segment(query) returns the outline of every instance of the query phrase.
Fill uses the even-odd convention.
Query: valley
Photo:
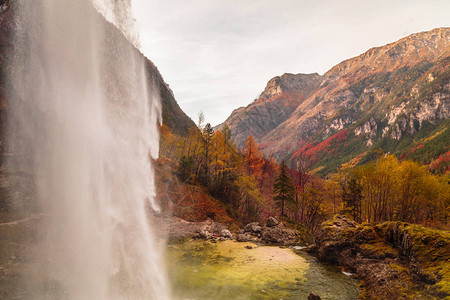
[[[245,107],[236,108],[225,122],[215,127],[205,121],[201,113],[195,123],[182,110],[156,65],[129,41],[128,36],[86,3],[60,2],[70,18],[62,18],[51,5],[35,8],[46,17],[38,18],[20,2],[0,0],[0,299],[329,299],[447,299],[450,295],[449,176],[450,104],[450,28],[443,27],[410,35],[339,63],[324,74],[285,74],[271,78],[258,98]],[[82,38],[87,53],[63,30],[50,25],[62,23],[81,37],[91,32],[85,23],[76,27],[77,13],[89,17],[101,40]],[[40,51],[30,57],[21,39],[32,42]],[[35,34],[16,37],[19,22]],[[37,30],[47,21],[48,31]],[[29,26],[27,17],[40,26]],[[14,9],[29,11],[26,17]],[[57,51],[49,46],[56,41]],[[75,52],[69,45],[78,45]]]

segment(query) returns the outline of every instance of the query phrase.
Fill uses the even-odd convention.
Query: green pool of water
[[[213,243],[206,241],[189,241],[181,244],[169,245],[167,258],[170,278],[175,299],[266,299],[306,299],[310,292],[317,294],[323,299],[356,299],[359,293],[355,280],[343,274],[337,269],[319,263],[312,257],[303,253],[297,254],[292,249],[269,246],[260,246],[250,243],[240,243],[232,241]],[[246,249],[247,245],[253,249]]]

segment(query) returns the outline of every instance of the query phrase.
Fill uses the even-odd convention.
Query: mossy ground
[[[427,288],[432,293],[436,293],[440,295],[445,295],[450,296],[450,233],[447,231],[426,227],[420,225],[404,223],[405,222],[386,222],[376,226],[377,229],[382,231],[391,230],[395,224],[398,224],[399,230],[408,233],[412,240],[412,248],[413,254],[418,260],[424,271],[434,277],[437,282],[436,284]]]
[[[398,299],[433,299],[450,297],[450,236],[449,232],[419,225],[400,222],[386,222],[375,224],[364,223],[354,226],[349,219],[341,216],[335,216],[334,218],[322,224],[326,237],[334,241],[348,241],[366,258],[374,259],[382,264],[388,263],[390,268],[387,289],[391,289]],[[411,244],[408,253],[404,253],[399,245],[394,245],[390,238],[395,230],[402,235],[408,234]],[[377,299],[370,282],[365,282],[362,277],[360,298],[367,299]],[[422,281],[424,277],[429,278],[430,282]]]

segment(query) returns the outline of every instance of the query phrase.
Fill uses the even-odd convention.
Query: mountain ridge
[[[303,73],[296,74],[286,73],[282,75],[273,77],[267,84],[266,87],[259,97],[246,107],[242,107],[235,109],[227,120],[216,127],[220,128],[228,122],[233,122],[234,117],[240,119],[239,114],[244,113],[249,116],[248,122],[244,125],[251,130],[251,135],[257,139],[262,137],[287,119],[301,102],[310,96],[311,92],[319,86],[322,77],[318,73],[302,74]],[[233,133],[234,139],[238,146],[242,148],[245,144],[248,134],[244,131],[241,135],[239,131]],[[266,123],[253,128],[253,125],[258,123],[258,119],[261,114],[266,116]]]
[[[254,135],[251,127],[252,123],[247,121],[242,111],[235,111],[233,118],[229,118],[222,124],[228,126],[233,134],[239,136],[237,143],[239,147],[243,147],[242,141],[249,135],[253,135],[266,156],[273,156],[278,160],[292,160],[292,154],[313,141],[325,141],[341,130],[354,126],[349,132],[353,136],[365,137],[366,148],[352,154],[359,155],[387,135],[398,141],[409,130],[412,136],[421,129],[424,121],[430,122],[436,127],[449,116],[449,88],[446,80],[448,72],[448,59],[450,52],[450,28],[441,27],[428,31],[413,34],[383,46],[372,48],[358,56],[345,60],[333,67],[322,76],[319,86],[305,99],[293,103],[299,103],[288,117],[273,128],[264,128],[266,115],[254,115],[250,121],[262,128],[258,131],[265,134]],[[426,91],[438,77],[440,83],[437,91],[425,97]],[[255,101],[246,107],[246,111],[255,110]],[[397,120],[400,114],[406,114],[406,120]],[[396,149],[380,146],[387,152]],[[295,95],[291,90],[283,91]],[[370,138],[366,137],[370,131]],[[367,129],[358,128],[362,126]]]

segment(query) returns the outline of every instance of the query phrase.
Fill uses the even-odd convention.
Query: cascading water
[[[47,215],[40,236],[41,245],[36,252],[37,262],[36,267],[38,280],[28,284],[31,299],[170,299],[163,262],[163,245],[156,238],[147,215],[159,209],[154,197],[155,192],[152,159],[157,158],[159,140],[157,125],[160,119],[159,93],[148,88],[151,84],[145,74],[144,59],[116,28],[101,18],[90,0],[17,0],[14,9],[17,15],[14,42],[14,54],[10,63],[12,100],[9,105],[8,144],[10,153],[22,153],[9,162],[9,166],[23,172],[32,172],[36,183],[36,194],[40,211]],[[117,14],[120,0],[108,2],[116,5],[114,9],[103,8],[111,14]],[[95,6],[107,5],[108,1],[95,1]],[[126,19],[121,15],[113,20],[119,23]]]

